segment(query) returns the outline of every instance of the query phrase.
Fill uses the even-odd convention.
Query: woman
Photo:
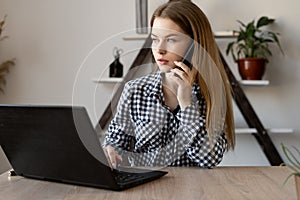
[[[205,168],[212,168],[221,162],[224,152],[234,147],[235,137],[230,88],[228,80],[220,58],[211,28],[207,18],[199,8],[190,1],[171,1],[157,8],[152,17],[151,22],[152,54],[160,71],[126,83],[118,105],[118,110],[108,129],[104,144],[104,151],[113,167],[118,163],[122,162],[122,158],[126,151],[130,165],[163,166],[197,166]],[[193,45],[191,67],[181,62],[185,53]]]

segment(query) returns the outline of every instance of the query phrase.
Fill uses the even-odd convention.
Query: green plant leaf
[[[278,37],[277,36],[278,34],[277,33],[269,32],[268,31],[268,35],[274,40],[272,41],[276,41],[275,42],[279,48],[282,54],[284,54],[284,52],[279,41]]]
[[[259,19],[257,23],[256,28],[260,28],[260,27],[268,25],[274,22],[275,20],[276,19],[271,19],[265,16],[263,16],[260,18]]]
[[[8,60],[0,64],[0,92],[3,93],[4,93],[3,87],[6,83],[6,79],[5,78],[8,72],[9,72],[9,68],[15,64],[15,62],[13,58],[12,60]],[[2,19],[0,22],[0,41],[2,41],[2,40],[7,38],[9,36],[5,36],[1,37],[1,35],[3,31],[4,28],[3,28],[5,24],[6,16],[5,14],[3,21]]]
[[[300,159],[300,158],[297,158],[291,150],[284,145],[282,143],[281,145],[283,152],[287,159],[291,164],[286,166],[288,166],[291,167],[294,171],[300,173],[300,161],[297,159]],[[297,153],[299,153],[298,150]]]
[[[233,50],[233,46],[235,42],[231,42],[227,45],[226,54],[227,56],[231,50],[232,48]]]
[[[264,46],[261,46],[263,57],[266,57],[267,55],[272,56],[272,53],[269,49],[268,45]]]
[[[298,166],[300,166],[300,162],[296,157],[293,153],[293,155],[294,159]],[[300,158],[300,151],[294,146],[291,147],[298,153],[298,157]]]
[[[7,74],[9,72],[9,68],[15,64],[14,60],[10,60],[3,62],[0,66],[0,74]]]
[[[245,40],[247,38],[247,34],[244,30],[240,28],[239,34],[237,40],[237,42]]]
[[[292,146],[294,150],[298,153],[299,159],[300,157],[300,150],[298,149],[294,146]]]
[[[0,36],[1,36],[5,22],[7,15],[5,15],[3,20],[1,21],[0,22]]]
[[[254,24],[254,21],[251,21],[246,27],[246,33],[248,38],[250,38],[254,36],[256,31]]]
[[[283,54],[282,48],[279,42],[278,36],[279,34],[271,31],[261,30],[260,28],[269,24],[273,23],[275,20],[265,16],[260,17],[255,26],[255,19],[246,24],[239,20],[236,21],[240,24],[239,31],[237,31],[238,35],[236,41],[229,43],[226,52],[227,56],[230,52],[234,60],[239,59],[243,57],[261,57],[267,59],[268,56],[272,56],[272,52],[269,48],[268,43],[273,43],[274,41],[279,48]]]
[[[246,26],[242,21],[238,20],[236,21],[240,24],[241,24],[242,27],[246,27]]]
[[[283,181],[283,186],[286,185],[287,181],[293,176],[296,174],[292,173],[287,177],[286,178],[284,182]]]
[[[2,63],[1,62],[0,69],[0,92],[3,93],[4,93],[3,86],[7,85],[6,84],[6,80],[5,77],[8,72],[9,72],[9,68],[15,64],[15,61],[13,60],[9,60],[7,61],[6,61]]]
[[[2,87],[3,86],[7,85],[6,84],[5,75],[0,75],[0,92],[3,93],[4,93],[4,91]]]

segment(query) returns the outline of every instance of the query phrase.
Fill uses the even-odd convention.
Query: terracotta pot
[[[263,58],[245,58],[237,60],[238,65],[238,69],[241,77],[243,80],[261,80],[265,72],[265,71],[267,60]]]
[[[296,189],[297,199],[300,200],[300,176],[295,175],[295,181]]]

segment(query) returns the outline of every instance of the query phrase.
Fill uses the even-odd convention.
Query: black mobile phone
[[[192,69],[192,65],[191,62],[194,50],[194,43],[192,42],[188,48],[184,56],[183,57],[182,62],[186,65],[191,69]],[[182,70],[180,71],[184,71],[183,69],[177,66],[176,68]]]
[[[191,69],[192,69],[192,65],[191,63],[194,50],[194,43],[192,42],[186,52],[182,60],[182,62],[186,65]]]
[[[194,50],[194,43],[192,42],[188,48],[184,56],[183,57],[182,62],[191,69],[192,69],[192,65],[191,62]],[[177,66],[176,68],[182,70],[180,71],[184,71],[183,69]],[[177,76],[179,78],[181,77],[177,74],[174,75]]]

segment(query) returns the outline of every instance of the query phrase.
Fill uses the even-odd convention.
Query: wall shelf
[[[123,78],[103,78],[99,79],[93,79],[93,82],[98,83],[113,83],[111,84],[115,83],[119,83],[123,81]]]
[[[215,38],[236,38],[237,36],[237,32],[235,31],[215,31],[214,34]],[[143,40],[148,39],[146,38],[150,35],[148,34],[134,34],[132,35],[124,36],[123,39],[124,40],[130,41],[135,40]]]
[[[293,133],[293,129],[287,128],[267,128],[268,133],[280,134],[281,133]],[[257,132],[256,128],[237,128],[235,130],[237,135],[238,134],[246,134],[257,133]]]
[[[269,80],[241,80],[239,81],[241,85],[250,86],[264,86],[269,85],[270,81],[269,83]]]
[[[123,39],[124,40],[130,40],[128,41],[133,40],[143,40],[147,39],[148,35],[149,34],[135,34],[133,35],[124,36]]]

